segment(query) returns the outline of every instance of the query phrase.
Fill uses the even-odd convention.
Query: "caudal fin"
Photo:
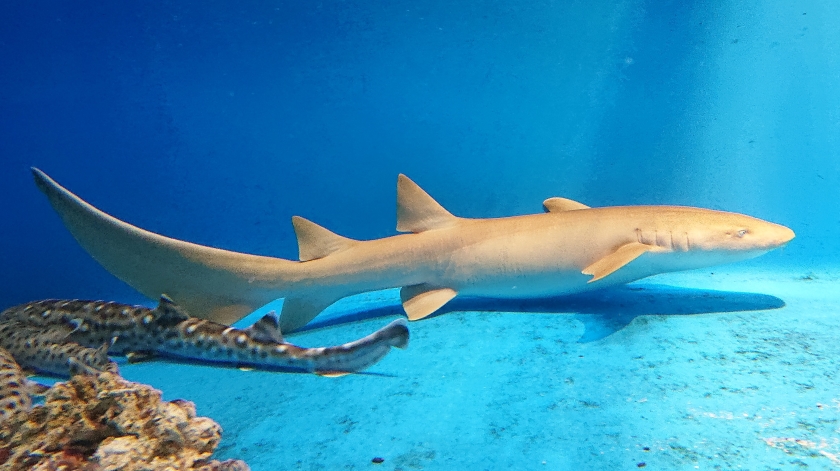
[[[31,168],[36,185],[46,196],[70,232],[83,248],[108,271],[152,300],[164,292],[192,315],[222,323],[229,324],[238,320],[266,303],[283,296],[281,278],[284,271],[292,268],[295,262],[276,258],[252,255],[218,249],[170,238],[138,228],[100,211],[60,185],[39,169]]]

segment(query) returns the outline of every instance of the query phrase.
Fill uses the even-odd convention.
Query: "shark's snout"
[[[774,224],[771,244],[770,242],[769,247],[774,248],[778,248],[783,247],[793,239],[795,238],[795,234],[793,230],[785,226],[779,225]]]
[[[789,228],[785,227],[784,226],[785,232],[784,230],[783,244],[787,244],[789,242],[794,238],[795,238],[795,234],[794,231]]]
[[[783,247],[789,243],[795,236],[794,231],[785,226],[761,220],[762,224],[752,226],[750,232],[750,236],[743,239],[744,245],[739,249],[744,250],[758,250],[765,252]]]

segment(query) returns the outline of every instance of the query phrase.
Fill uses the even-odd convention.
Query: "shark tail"
[[[406,319],[397,319],[375,332],[361,339],[336,347],[329,347],[318,353],[320,360],[314,372],[320,376],[331,377],[336,377],[363,370],[375,364],[387,355],[392,347],[403,349],[407,348],[409,340],[409,332]]]
[[[154,299],[164,292],[194,316],[226,324],[231,324],[263,305],[286,294],[282,281],[295,269],[296,262],[275,258],[238,253],[190,243],[170,238],[144,230],[115,218],[97,209],[63,187],[39,169],[31,168],[36,185],[45,195],[68,229],[81,246],[108,271],[149,298]]]

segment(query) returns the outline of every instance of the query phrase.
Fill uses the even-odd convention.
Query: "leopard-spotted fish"
[[[117,365],[108,358],[109,342],[102,342],[96,347],[86,344],[79,343],[69,338],[71,330],[59,325],[33,325],[4,315],[9,311],[4,311],[0,316],[0,348],[7,350],[23,369],[49,374],[62,376],[93,371],[107,371],[118,374]]]
[[[10,352],[0,347],[0,423],[19,411],[27,411],[32,407],[33,399],[32,395],[41,394],[45,391],[47,387],[33,382],[27,379],[26,376]]]
[[[162,296],[156,309],[110,302],[73,300],[49,300],[30,303],[10,308],[0,313],[0,326],[11,325],[11,330],[0,327],[0,346],[4,345],[4,340],[13,335],[14,328],[22,327],[43,333],[45,344],[72,343],[101,353],[105,347],[108,353],[118,355],[160,355],[194,360],[271,369],[285,369],[334,376],[360,371],[378,362],[394,347],[404,348],[408,345],[409,334],[405,320],[400,319],[361,339],[338,346],[318,348],[302,348],[283,341],[275,314],[268,314],[247,329],[239,329],[189,316],[166,296]],[[77,354],[75,358],[85,365],[100,370],[102,366],[90,361],[93,357],[79,358]],[[23,366],[39,369],[41,365],[28,364]],[[30,347],[38,351],[38,345],[30,343]],[[30,353],[29,357],[44,358]]]

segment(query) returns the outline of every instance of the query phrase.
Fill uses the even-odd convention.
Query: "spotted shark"
[[[118,366],[108,358],[109,342],[102,342],[96,347],[78,343],[68,338],[68,331],[60,326],[47,326],[43,328],[4,317],[10,310],[0,313],[0,347],[8,351],[21,367],[28,371],[34,371],[50,375],[63,376],[92,371],[107,371],[118,374]]]
[[[397,231],[406,233],[365,242],[346,238],[297,215],[292,220],[299,244],[299,261],[239,253],[176,240],[135,227],[93,207],[33,167],[34,180],[77,241],[107,270],[148,297],[164,291],[197,316],[230,324],[270,301],[285,297],[279,324],[285,332],[302,327],[332,303],[349,295],[389,288],[401,288],[400,296],[409,320],[423,319],[457,296],[475,296],[495,298],[529,298],[563,295],[619,285],[661,273],[700,268],[752,258],[783,246],[795,237],[793,231],[787,227],[737,213],[682,206],[623,206],[592,208],[570,199],[555,197],[543,201],[544,213],[488,219],[471,219],[454,216],[405,175],[397,177]]]
[[[337,376],[362,370],[378,362],[394,347],[404,348],[408,345],[409,335],[405,320],[398,319],[370,335],[349,343],[333,347],[301,348],[285,341],[278,326],[277,317],[272,313],[267,314],[250,327],[238,329],[207,320],[190,316],[167,296],[163,296],[155,309],[112,302],[73,300],[46,300],[15,306],[0,313],[0,347],[5,348],[22,367],[44,373],[62,376],[91,371],[116,371],[116,364],[109,359],[108,354],[138,359],[156,355],[248,367],[308,372],[326,376]]]
[[[46,391],[47,387],[29,380],[23,370],[9,351],[0,347],[0,424],[19,411],[28,411],[33,405],[33,396],[42,394]]]

